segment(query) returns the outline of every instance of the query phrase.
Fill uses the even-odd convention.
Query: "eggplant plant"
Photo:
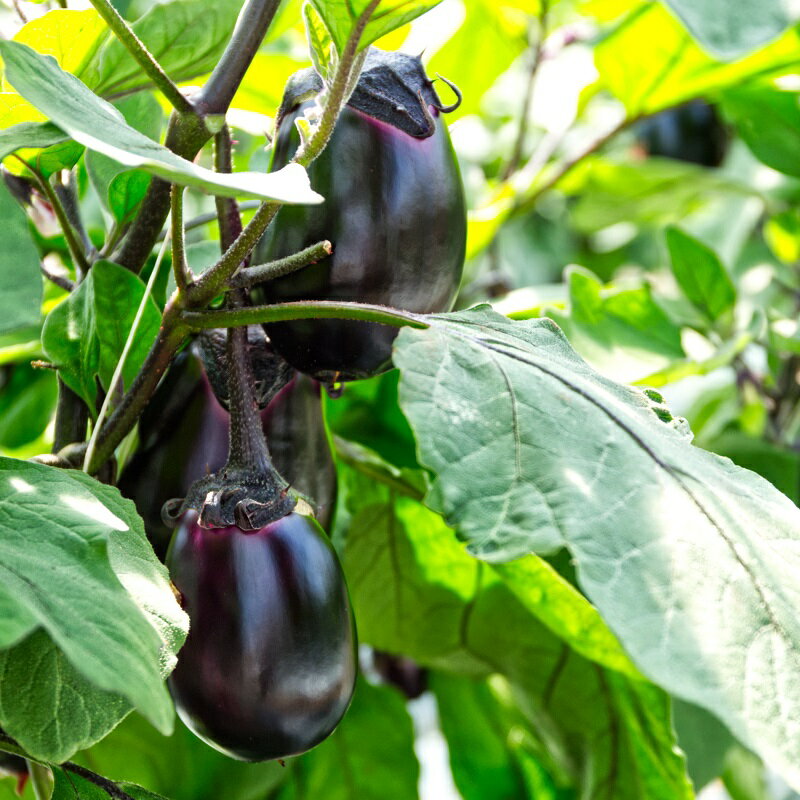
[[[800,789],[800,632],[795,611],[800,563],[800,239],[797,96],[800,30],[778,0],[744,0],[711,10],[683,1],[613,3],[446,0],[90,0],[90,9],[15,1],[0,17],[3,90],[0,94],[0,278],[0,797],[201,800],[296,800],[300,798],[690,800],[710,785],[736,799],[779,800]]]

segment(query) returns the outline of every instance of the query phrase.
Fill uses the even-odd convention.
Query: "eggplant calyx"
[[[260,325],[250,325],[247,330],[247,349],[253,374],[253,390],[259,409],[265,409],[276,395],[287,385],[294,375],[294,369],[271,348]],[[224,409],[229,410],[228,366],[226,357],[227,337],[225,329],[208,329],[199,335],[197,341],[197,353],[202,360],[205,371],[215,396]]]
[[[429,138],[435,131],[435,120],[428,107],[432,107],[441,113],[448,113],[457,109],[461,103],[462,93],[450,80],[437,76],[456,94],[456,101],[450,105],[443,105],[426,73],[420,57],[370,47],[357,84],[347,103],[352,108],[402,131],[415,138]],[[324,89],[323,80],[313,68],[307,68],[292,75],[287,84],[276,122],[276,130],[284,117]]]
[[[283,480],[275,473],[228,466],[216,473],[201,479],[191,486],[187,497],[168,500],[162,508],[162,518],[165,524],[171,527],[177,526],[185,513],[190,510],[198,512],[198,524],[204,528],[216,528],[236,526],[245,531],[258,530],[290,513],[296,507],[297,499]]]

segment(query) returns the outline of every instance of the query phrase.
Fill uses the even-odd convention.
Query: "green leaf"
[[[363,50],[380,37],[408,23],[437,5],[442,0],[381,0],[372,13],[359,39],[357,52]],[[310,0],[328,31],[340,56],[358,22],[370,4],[370,0]]]
[[[726,728],[712,715],[700,707],[678,700],[673,700],[673,718],[679,745],[686,755],[689,774],[697,792],[722,774],[726,755],[735,741]]]
[[[574,348],[592,365],[609,377],[625,382],[635,382],[684,358],[679,329],[653,300],[648,286],[622,290],[611,287],[605,288],[599,279],[587,270],[577,267],[570,267],[566,275],[569,291],[570,309],[569,314],[553,311],[547,313],[561,326]]]
[[[156,3],[132,25],[133,30],[176,84],[188,81],[211,71],[220,59],[229,41],[242,5],[241,0],[172,0],[168,3]],[[150,87],[151,82],[127,49],[114,35],[107,37],[94,56],[77,75],[98,94],[108,97],[116,97]]]
[[[353,701],[344,719],[330,737],[308,753],[291,761],[292,771],[284,786],[271,797],[275,800],[301,800],[308,798],[324,797],[328,800],[385,800],[389,788],[391,800],[416,800],[419,768],[413,749],[414,737],[412,723],[403,700],[395,689],[370,685],[363,678],[358,681]]]
[[[31,122],[23,122],[0,131],[0,160],[23,148],[46,148],[70,139],[61,129],[51,123]]]
[[[311,190],[305,170],[293,163],[271,174],[248,173],[216,173],[185,160],[127,125],[114,107],[97,96],[75,77],[63,71],[53,58],[41,56],[29,48],[16,42],[1,41],[0,48],[6,70],[6,78],[20,94],[78,142],[113,159],[130,168],[141,168],[168,181],[206,190],[219,196],[237,196],[243,194],[279,202],[306,203],[322,202],[322,198]]]
[[[734,3],[719,0],[665,0],[697,41],[709,51],[723,59],[735,59],[772,40],[788,27],[790,21],[784,3],[780,0],[738,0]]]
[[[4,289],[0,297],[0,333],[7,333],[39,322],[41,314],[42,282],[38,252],[31,238],[25,213],[11,195],[4,181],[0,181],[0,217],[3,221],[3,236],[0,245],[0,278]]]
[[[630,118],[655,112],[695,97],[708,95],[730,87],[737,87],[752,81],[795,72],[800,62],[800,31],[793,27],[775,41],[743,59],[730,63],[720,62],[703,52],[681,25],[660,3],[645,3],[634,10],[614,32],[602,39],[595,49],[594,54],[601,84],[623,102]]]
[[[303,8],[303,17],[309,48],[309,52],[314,68],[323,79],[326,85],[330,85],[338,60],[333,42],[322,18],[311,3],[304,3]]]
[[[42,630],[81,677],[97,689],[120,696],[143,712],[162,732],[171,730],[174,710],[162,681],[175,662],[175,653],[185,637],[189,622],[172,595],[165,568],[158,562],[146,540],[142,523],[131,502],[123,499],[115,488],[106,486],[81,473],[3,458],[0,468],[0,605],[15,624],[0,625],[0,649],[19,645],[21,634]],[[56,762],[62,761],[108,725],[113,704],[95,691],[79,695],[86,712],[76,729],[58,725],[44,737],[20,711],[20,704],[50,706],[53,688],[49,682],[32,682],[25,696],[3,697],[0,725],[35,757]],[[47,669],[53,670],[53,650],[45,648],[37,655]],[[61,687],[73,693],[79,684],[73,677]],[[117,706],[121,718],[127,707]]]
[[[102,385],[107,390],[146,288],[139,277],[113,262],[101,260],[95,263],[86,280],[46,317],[41,339],[46,354],[59,369],[63,380],[86,401],[91,410],[95,407],[95,376],[99,376]],[[135,377],[159,329],[161,316],[154,301],[149,298],[132,347],[128,354],[122,374],[123,385],[128,388]]]
[[[800,143],[800,96],[797,92],[781,91],[768,87],[745,88],[739,89],[730,89],[723,94],[723,109],[736,125],[738,131],[754,155],[767,166],[794,177],[800,177],[800,168],[796,156]]]
[[[118,224],[124,224],[132,218],[145,194],[150,182],[150,176],[140,171],[130,171],[112,159],[97,152],[88,152],[86,159],[86,165],[89,177],[102,203],[113,215]],[[140,93],[114,104],[130,126],[150,139],[157,142],[160,137],[163,113],[158,102],[152,94]]]
[[[50,370],[37,370],[23,363],[14,366],[10,378],[0,394],[0,447],[11,449],[20,447],[32,441],[41,435],[47,426],[55,409],[57,397],[57,384],[54,376]]]
[[[148,788],[173,800],[208,800],[213,797],[228,800],[263,800],[270,791],[287,778],[287,770],[276,762],[267,762],[247,764],[233,760],[210,748],[178,721],[171,736],[163,736],[156,731],[137,714],[132,713],[104,739],[85,752],[77,754],[74,760],[116,781],[130,781]]]
[[[69,757],[76,749],[90,746],[104,737],[131,710],[131,704],[119,694],[99,689],[73,666],[46,632],[38,629],[12,648],[0,651],[0,672],[3,676],[0,686],[0,718],[6,731],[24,731],[25,748],[32,754],[45,754],[57,762]]]
[[[714,251],[692,236],[676,227],[671,227],[666,230],[666,241],[670,255],[673,273],[681,289],[686,296],[704,315],[712,323],[716,321],[726,312],[733,308],[736,300],[736,289],[731,279]]]
[[[352,516],[344,551],[344,565],[359,627],[360,640],[380,649],[407,655],[424,665],[477,677],[497,673],[505,675],[519,693],[515,705],[523,708],[542,763],[550,777],[574,787],[577,795],[602,800],[638,800],[642,797],[674,800],[691,797],[682,759],[675,751],[667,698],[659,688],[584,659],[535,615],[544,605],[518,599],[495,570],[467,554],[440,517],[412,499],[345,470],[348,502]],[[610,729],[620,732],[617,738],[607,736]],[[536,593],[525,577],[527,592]]]
[[[548,320],[514,323],[482,307],[467,312],[429,317],[429,330],[402,330],[395,345],[395,364],[401,368],[400,402],[416,433],[421,461],[435,475],[426,503],[443,513],[476,555],[494,562],[567,546],[575,560],[579,583],[641,670],[671,693],[711,710],[742,740],[793,781],[800,782],[795,754],[800,746],[800,732],[787,722],[800,714],[800,623],[797,616],[800,509],[762,478],[691,445],[686,421],[673,418],[656,393],[646,394],[611,382],[590,369],[572,350],[557,327]]]
[[[55,785],[51,800],[106,800],[113,795],[105,787],[73,770],[69,770],[59,767],[52,767]],[[138,785],[127,783],[119,783],[117,787],[135,800],[168,800],[161,795],[158,795]]]
[[[558,800],[558,791],[537,757],[525,724],[516,708],[491,683],[432,672],[429,676],[429,684],[437,700],[441,729],[447,740],[450,762],[454,780],[463,800],[528,800]]]

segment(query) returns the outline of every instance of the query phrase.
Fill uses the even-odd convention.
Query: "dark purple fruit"
[[[161,509],[167,499],[186,496],[192,483],[224,465],[228,454],[229,414],[218,402],[204,373],[200,358],[190,350],[179,355],[140,419],[140,448],[124,468],[118,484],[122,494],[135,502],[151,542],[159,555],[163,555],[173,532],[162,522]],[[296,375],[261,413],[263,428],[276,468],[296,490],[313,501],[317,519],[325,529],[329,529],[334,512],[337,488],[335,468],[323,420],[319,384],[305,376]]]
[[[357,667],[356,634],[345,582],[335,551],[315,520],[293,513],[257,531],[245,532],[236,527],[205,529],[196,525],[197,513],[189,511],[176,532],[167,557],[167,566],[190,619],[190,632],[168,683],[181,719],[198,736],[223,753],[240,760],[257,761],[293,756],[314,747],[332,732],[345,713],[353,692]]]
[[[729,138],[728,132],[715,107],[701,100],[695,100],[680,107],[663,111],[643,121],[636,126],[637,142],[648,155],[669,158],[715,168],[720,165],[727,151]]]
[[[326,199],[320,206],[283,206],[255,253],[254,264],[281,258],[327,238],[333,245],[333,255],[294,273],[254,288],[251,293],[255,302],[277,302],[311,300],[354,301],[385,305],[420,313],[442,312],[450,309],[459,287],[465,254],[466,228],[465,200],[458,166],[447,130],[437,109],[426,105],[433,126],[432,135],[420,139],[351,107],[343,109],[327,148],[308,170],[311,183]],[[265,326],[275,350],[297,369],[324,381],[357,379],[371,376],[389,368],[396,329],[374,323],[328,319],[272,323]],[[282,167],[291,159],[299,142],[294,121],[308,107],[308,103],[288,109],[277,130],[272,168]]]

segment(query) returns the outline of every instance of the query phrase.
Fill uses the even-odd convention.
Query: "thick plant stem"
[[[94,474],[105,461],[110,458],[116,448],[131,429],[150,398],[174,355],[183,342],[188,332],[187,328],[178,318],[178,309],[173,299],[167,306],[159,333],[135,379],[117,407],[103,424],[95,443],[94,452],[85,469],[90,474]]]
[[[380,323],[396,327],[428,328],[429,324],[423,316],[387,307],[349,302],[317,301],[302,301],[263,306],[224,309],[215,311],[184,311],[181,316],[181,321],[189,328],[196,331],[213,328],[241,326],[267,322],[275,322],[302,319],[345,319]]]
[[[193,100],[192,114],[173,114],[165,143],[169,149],[188,160],[193,160],[212,135],[201,118],[209,114],[221,115],[226,112],[240,83],[273,19],[280,0],[247,0],[241,13],[233,36],[206,85]],[[137,273],[141,270],[162,231],[170,206],[169,183],[155,178],[151,183],[138,214],[116,259],[118,263]]]
[[[243,7],[230,41],[226,49],[207,82],[196,99],[196,105],[202,114],[225,114],[271,23],[280,4],[280,0],[248,0]]]
[[[332,254],[332,244],[326,240],[310,246],[287,257],[270,262],[241,269],[231,278],[227,285],[232,288],[245,288],[289,274],[311,264],[315,263]]]
[[[215,196],[215,200],[220,236],[220,245],[223,253],[230,247],[242,232],[241,217],[236,199],[227,197]],[[232,173],[232,140],[230,130],[227,125],[223,125],[220,131],[214,137],[214,165],[215,171],[228,174]]]
[[[249,469],[261,473],[270,473],[274,472],[264,436],[258,407],[253,390],[254,379],[249,350],[246,326],[228,329],[227,338],[226,356],[228,368],[228,385],[230,420],[229,451],[227,467]],[[237,291],[228,296],[234,301],[230,304],[235,307],[242,301]]]
[[[108,0],[90,0],[93,6],[116,36],[174,108],[179,112],[185,114],[193,114],[194,110],[192,105],[168,76],[161,66],[128,24]]]
[[[184,187],[174,184],[171,188],[171,212],[170,216],[171,226],[172,254],[172,267],[176,285],[181,292],[185,292],[188,285],[194,279],[190,273],[186,257],[183,218],[183,205]]]
[[[88,419],[88,409],[82,399],[66,385],[59,375],[58,382],[58,401],[55,422],[54,442],[52,452],[57,453],[69,444],[85,441]]]

